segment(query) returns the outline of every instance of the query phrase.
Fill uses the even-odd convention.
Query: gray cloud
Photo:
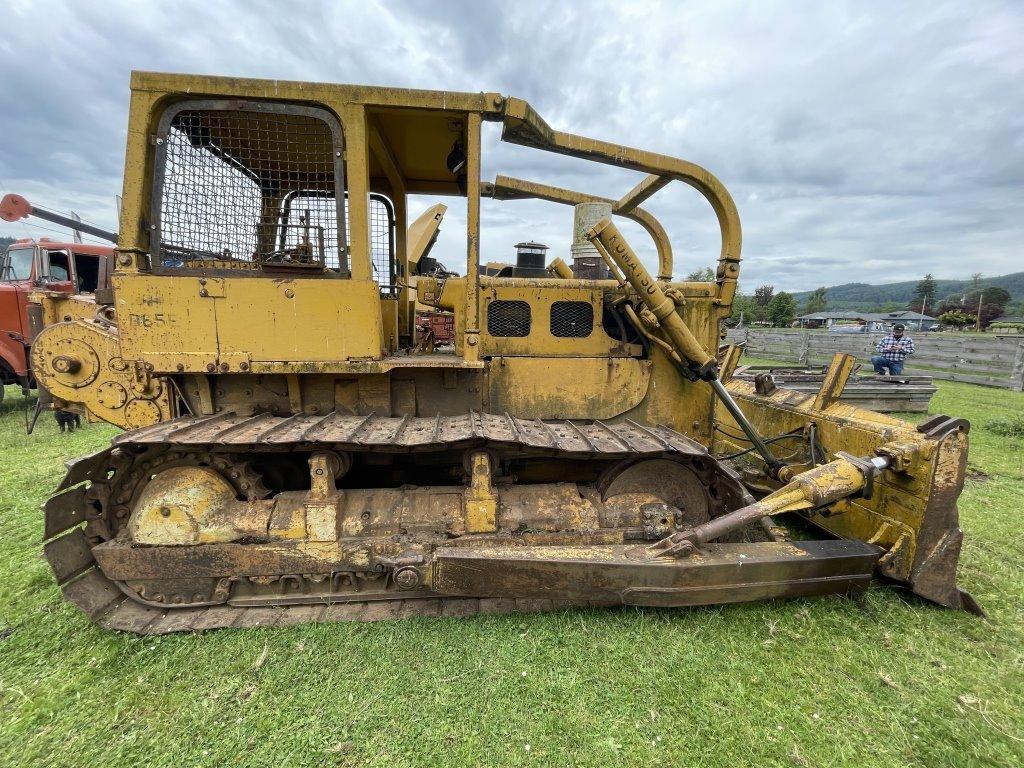
[[[935,3],[601,3],[367,2],[307,4],[286,9],[272,2],[37,3],[14,0],[5,11],[6,31],[0,43],[0,185],[50,207],[75,210],[99,225],[115,227],[113,197],[120,192],[130,69],[141,69],[467,90],[494,90],[526,98],[554,127],[683,157],[708,167],[732,190],[744,223],[744,287],[770,282],[793,291],[836,282],[909,280],[929,271],[943,278],[1024,270],[1019,243],[1024,242],[1024,52],[1024,8],[1014,2]],[[498,172],[617,197],[637,181],[637,174],[500,144],[492,127],[485,135],[484,177]],[[513,243],[532,237],[567,251],[571,225],[567,208],[536,202],[486,203],[484,210],[484,259],[508,258]],[[669,228],[682,273],[716,259],[719,234],[709,207],[690,189],[673,184],[647,204]],[[452,209],[437,250],[454,266],[463,254],[464,203],[446,199]],[[640,230],[625,229],[652,265],[653,251]],[[0,233],[22,235],[23,229],[5,224]]]

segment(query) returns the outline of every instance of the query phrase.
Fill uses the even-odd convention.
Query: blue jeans
[[[873,364],[875,373],[879,375],[884,375],[888,371],[889,375],[897,376],[901,374],[904,366],[904,361],[895,361],[889,360],[879,355],[871,356],[871,363]]]

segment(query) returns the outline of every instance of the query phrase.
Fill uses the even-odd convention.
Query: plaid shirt
[[[876,346],[876,352],[882,357],[887,360],[895,362],[903,362],[907,357],[915,352],[915,347],[913,342],[909,337],[904,336],[898,340],[891,334],[879,340]]]

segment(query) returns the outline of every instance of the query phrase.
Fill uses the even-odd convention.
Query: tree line
[[[768,324],[774,327],[787,327],[793,323],[797,314],[797,302],[792,295],[784,291],[776,292],[774,286],[766,284],[758,287],[752,295],[737,293],[734,299],[732,317],[738,321],[742,317],[744,323]]]
[[[961,293],[949,295],[940,300],[936,300],[936,281],[929,272],[918,282],[912,299],[906,308],[911,311],[936,317],[942,325],[961,329],[973,326],[983,331],[995,320],[1013,312],[1010,293],[1000,286],[982,285],[982,273],[974,273],[967,289]],[[757,287],[751,295],[737,291],[733,302],[731,320],[738,323],[742,317],[744,324],[766,324],[776,327],[789,327],[799,314],[809,314],[826,311],[828,303],[828,289],[822,285],[808,294],[802,310],[798,310],[797,302],[792,295],[784,291],[776,292],[774,285],[766,284]],[[686,280],[706,282],[714,279],[715,275],[713,268],[706,267],[690,273]],[[1024,301],[1020,301],[1019,313],[1024,315]]]
[[[755,323],[771,325],[777,327],[787,327],[794,321],[797,311],[797,300],[790,294],[784,291],[776,293],[774,285],[762,285],[756,289],[752,295],[737,293],[733,302],[731,319],[737,322],[742,318],[745,324]],[[709,282],[715,280],[715,270],[710,267],[705,267],[687,274],[686,281]]]
[[[982,286],[982,273],[974,273],[967,289],[961,293],[948,295],[938,302],[936,298],[936,283],[931,273],[925,275],[915,288],[914,296],[907,309],[936,317],[941,324],[960,329],[972,326],[979,330],[984,330],[999,318],[1010,313],[1012,295],[1000,286]],[[1020,312],[1024,315],[1024,300],[1020,304]]]

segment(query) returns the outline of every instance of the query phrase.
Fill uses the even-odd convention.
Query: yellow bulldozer
[[[108,449],[76,461],[45,509],[45,553],[65,596],[103,627],[149,633],[317,621],[548,610],[577,605],[689,606],[783,597],[859,593],[877,576],[942,606],[981,610],[955,583],[961,540],[956,504],[964,479],[969,424],[940,415],[919,426],[837,402],[854,361],[837,355],[819,392],[805,395],[776,388],[770,378],[730,380],[740,350],[719,347],[720,323],[729,316],[739,274],[741,233],[736,207],[723,185],[707,170],[679,159],[555,130],[524,101],[502,95],[143,73],[132,75],[123,200],[112,292],[90,313],[68,311],[74,297],[39,295],[33,370],[58,407],[75,406],[124,430]],[[574,211],[581,268],[531,261],[489,276],[481,266],[480,211],[483,200],[545,199]],[[482,123],[499,123],[502,141],[640,172],[640,182],[618,200],[504,176],[481,181]],[[691,186],[711,204],[722,235],[717,274],[712,282],[679,282],[666,229],[641,203],[675,180]],[[416,196],[464,197],[466,263],[449,272],[425,255],[440,220],[435,207],[413,225],[407,220]],[[455,343],[446,352],[417,349],[416,307],[452,313]],[[628,217],[651,237],[659,268],[652,277],[614,222]]]

